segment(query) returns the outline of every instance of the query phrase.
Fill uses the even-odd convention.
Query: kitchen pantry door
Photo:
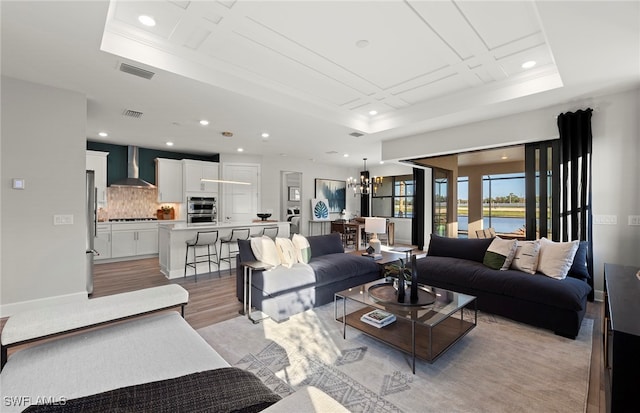
[[[260,195],[260,164],[245,164],[225,163],[223,166],[223,179],[228,181],[245,182],[249,182],[251,185],[246,185],[227,183],[221,183],[221,187],[223,194],[223,206],[222,222],[237,222],[248,223],[257,218],[258,208],[258,202]]]

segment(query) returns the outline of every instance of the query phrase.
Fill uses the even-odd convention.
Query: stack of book
[[[376,309],[361,316],[361,321],[371,325],[375,327],[380,328],[393,323],[396,319],[395,315],[385,311],[378,309]]]
[[[365,257],[371,258],[375,260],[383,259],[382,258],[382,254],[380,253],[362,253],[361,255]]]

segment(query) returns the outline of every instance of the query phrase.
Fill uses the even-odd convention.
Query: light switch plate
[[[12,181],[12,189],[18,189],[20,190],[25,189],[25,180],[20,178],[13,178]]]
[[[594,215],[594,224],[599,225],[616,225],[617,223],[617,216],[615,215]]]
[[[640,215],[629,215],[628,218],[628,225],[631,226],[640,226]]]
[[[74,221],[74,219],[73,215],[54,215],[54,225],[73,225]]]

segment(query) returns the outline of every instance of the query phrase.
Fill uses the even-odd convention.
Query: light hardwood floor
[[[171,283],[177,283],[189,291],[189,303],[185,309],[185,319],[193,328],[197,329],[238,316],[238,311],[242,309],[242,305],[235,297],[235,274],[229,275],[228,271],[220,275],[216,273],[200,275],[196,284],[193,276],[170,281],[160,272],[157,258],[144,259],[112,263],[96,264],[94,274],[94,292],[92,297],[98,297]],[[602,332],[603,304],[598,302],[588,304],[586,317],[594,320],[593,343],[588,399],[586,409],[586,413],[607,413],[606,405]],[[4,326],[5,318],[0,323],[0,329]],[[10,350],[9,354],[21,348],[20,347]]]

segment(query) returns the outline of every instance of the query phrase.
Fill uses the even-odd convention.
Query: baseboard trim
[[[0,317],[8,317],[17,313],[41,308],[46,306],[64,304],[83,301],[88,299],[87,291],[77,293],[69,294],[19,302],[0,305]]]
[[[594,300],[599,302],[603,302],[604,300],[604,291],[600,290],[595,290],[594,293]]]

